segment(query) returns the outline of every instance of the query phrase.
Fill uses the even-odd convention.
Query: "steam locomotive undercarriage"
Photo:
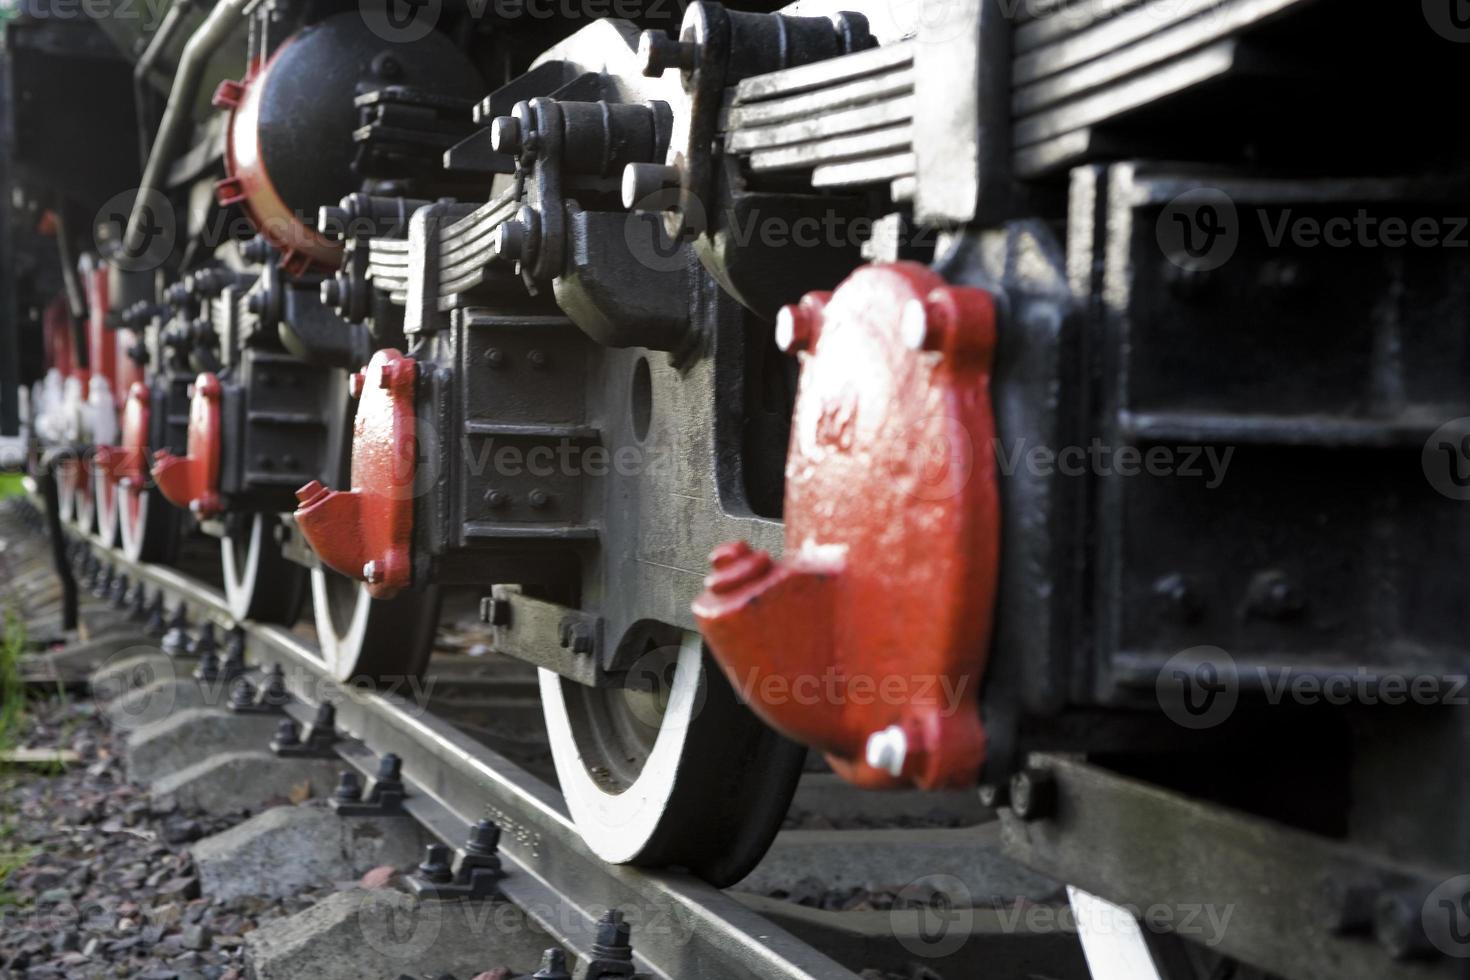
[[[26,466],[72,537],[166,566],[186,539],[215,537],[231,616],[310,630],[332,675],[381,683],[424,672],[445,601],[474,597],[499,653],[535,665],[560,791],[583,839],[605,862],[686,869],[718,886],[740,880],[768,850],[805,764],[870,788],[975,789],[999,814],[1011,856],[1089,895],[1128,907],[1229,907],[1232,926],[1208,948],[1178,930],[1145,937],[1159,976],[1462,977],[1470,955],[1465,692],[1470,614],[1457,568],[1470,552],[1470,211],[1465,134],[1400,111],[1464,80],[1466,31],[1431,2],[1354,11],[1320,0],[1174,0],[746,5],[644,3],[613,16],[398,0],[176,0],[157,25],[124,13],[68,19],[36,3],[6,25],[12,200],[3,230],[8,324],[0,424],[25,436]]]

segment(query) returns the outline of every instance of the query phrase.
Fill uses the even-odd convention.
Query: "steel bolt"
[[[497,853],[501,834],[500,828],[494,822],[483,818],[471,827],[466,846],[466,852],[484,856]]]
[[[219,666],[214,647],[210,646],[200,656],[193,676],[198,680],[213,682],[219,678]]]
[[[521,152],[522,146],[521,129],[519,121],[513,115],[498,116],[491,122],[491,145],[494,152],[516,156]]]
[[[146,599],[146,591],[143,583],[139,581],[133,589],[128,620],[137,623],[146,623],[149,617],[149,611]]]
[[[640,36],[637,55],[641,73],[646,77],[660,77],[668,68],[676,68],[681,71],[691,71],[697,66],[700,49],[699,44],[672,39],[665,32],[657,30],[645,30]]]
[[[533,509],[544,509],[550,502],[550,495],[544,490],[538,488],[530,491],[527,498],[530,505]]]
[[[105,598],[108,594],[112,572],[111,566],[103,567],[100,562],[92,578],[89,591],[95,598]]]
[[[186,632],[187,626],[187,613],[185,604],[180,600],[172,617],[169,621],[167,630],[162,639],[161,646],[164,651],[172,655],[178,655],[186,651],[189,643],[189,638]]]
[[[481,621],[493,626],[502,627],[510,625],[511,608],[508,600],[491,596],[481,598],[480,607],[480,615]]]
[[[124,574],[119,574],[113,584],[111,602],[112,607],[120,610],[128,607],[129,599],[129,578]]]
[[[397,390],[405,388],[415,380],[417,376],[416,364],[408,360],[394,360],[384,364],[379,372],[378,387],[385,390]]]
[[[1267,619],[1279,621],[1290,619],[1300,614],[1305,607],[1305,600],[1297,586],[1285,572],[1277,569],[1267,569],[1254,575],[1247,588],[1247,604],[1250,611],[1254,614]]]
[[[384,576],[383,567],[380,562],[373,560],[365,563],[362,570],[362,574],[363,580],[369,584],[377,584],[383,581]]]
[[[446,845],[439,843],[427,845],[425,859],[417,868],[417,874],[431,882],[438,883],[447,883],[453,880],[453,872],[450,863],[450,850]]]
[[[248,262],[261,265],[269,259],[272,251],[271,244],[262,236],[258,235],[241,245],[239,249],[242,257]]]
[[[978,797],[982,806],[993,809],[1006,805],[1009,801],[1009,784],[1006,782],[981,784],[978,788]]]
[[[238,709],[244,708],[254,704],[256,697],[256,691],[248,679],[240,678],[230,686],[228,703],[230,707]]]
[[[831,292],[813,292],[806,295],[797,303],[783,306],[777,314],[774,339],[779,349],[788,354],[793,354],[810,349],[815,346],[823,320],[823,312],[830,297]]]
[[[510,502],[510,496],[505,492],[498,489],[492,489],[486,493],[484,499],[487,505],[493,509],[499,509],[507,506]]]
[[[341,240],[344,236],[349,217],[346,209],[338,206],[324,205],[319,208],[317,228],[324,236],[334,240]],[[326,281],[322,284],[325,288]]]
[[[285,691],[285,671],[281,669],[281,664],[270,664],[270,669],[266,672],[265,683],[260,684],[260,703],[265,704],[285,704],[288,695]]]
[[[493,369],[499,369],[504,365],[505,359],[503,351],[499,348],[491,347],[484,352],[484,359],[487,365]]]
[[[533,369],[541,370],[545,369],[548,363],[548,358],[545,352],[539,349],[533,349],[527,353],[527,360]]]
[[[527,236],[527,227],[519,219],[509,219],[497,226],[492,233],[491,248],[494,255],[507,262],[523,261]]]
[[[671,210],[677,202],[670,196],[666,201],[662,195],[666,192],[679,188],[682,182],[682,174],[679,167],[652,163],[636,162],[625,165],[622,177],[620,194],[623,206],[628,209],[645,210]],[[649,198],[658,198],[652,202]]]
[[[870,735],[866,744],[865,757],[867,763],[870,767],[884,771],[894,777],[900,777],[905,766],[908,750],[908,739],[903,727],[891,725],[886,728]]]
[[[600,959],[624,962],[632,962],[632,951],[630,943],[630,929],[621,911],[616,909],[608,909],[598,921],[593,942],[593,955]]]
[[[197,637],[188,646],[188,652],[197,657],[203,657],[212,655],[218,650],[218,644],[215,635],[213,623],[206,620],[201,626]]]
[[[1198,619],[1203,609],[1203,604],[1187,577],[1178,573],[1172,573],[1159,577],[1153,584],[1153,593],[1160,601],[1163,607],[1163,616],[1181,622],[1192,622]]]
[[[1054,813],[1056,801],[1055,777],[1049,771],[1036,768],[1028,768],[1013,775],[1010,784],[1010,803],[1015,816],[1024,821],[1029,821],[1048,818]]]
[[[401,63],[391,52],[381,52],[371,61],[371,70],[379,77],[388,81],[395,81],[401,78],[403,74],[403,68]]]
[[[279,722],[275,734],[274,743],[285,746],[294,746],[300,744],[299,728],[295,721],[286,719]]]
[[[223,657],[219,660],[221,676],[227,681],[231,680],[244,674],[246,670],[243,637],[237,641],[233,636],[226,645]]]
[[[339,777],[339,782],[334,792],[334,799],[345,802],[354,802],[360,800],[362,795],[362,786],[361,781],[357,773],[352,771],[342,771]]]
[[[387,753],[381,757],[376,778],[381,781],[399,781],[401,777],[401,759],[395,753]]]
[[[995,341],[994,300],[988,291],[971,287],[945,287],[934,288],[923,300],[909,300],[901,314],[900,333],[904,345],[911,350],[943,351],[958,354],[983,354],[993,350]]]
[[[145,632],[148,636],[157,638],[165,635],[167,628],[164,617],[164,596],[161,588],[155,595],[149,606],[145,628]]]
[[[328,702],[322,702],[318,707],[312,723],[312,729],[314,733],[335,731],[335,706]]]
[[[565,952],[557,947],[545,951],[539,968],[533,976],[533,980],[570,980],[570,976],[567,971],[567,964]]]

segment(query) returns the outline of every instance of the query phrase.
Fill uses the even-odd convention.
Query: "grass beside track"
[[[0,640],[0,750],[7,750],[13,746],[21,726],[25,708],[25,694],[20,675],[20,656],[25,647],[25,631],[23,622],[12,612],[7,612],[4,621],[4,633]],[[0,802],[0,906],[14,905],[14,898],[5,887],[8,877],[31,858],[32,850],[18,845],[17,836],[19,828],[9,807]],[[8,790],[14,777],[0,768],[0,792]]]

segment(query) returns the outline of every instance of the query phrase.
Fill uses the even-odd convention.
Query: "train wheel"
[[[376,681],[421,676],[432,651],[438,620],[440,599],[437,587],[418,592],[406,591],[391,600],[374,599],[363,584],[323,567],[311,571],[312,601],[320,651],[326,666],[339,680],[366,678]]]
[[[1153,931],[1137,920],[1136,913],[1068,885],[1067,892],[1090,975],[1095,980],[1279,980],[1274,976],[1223,955],[1192,939],[1168,932]]]
[[[73,526],[84,535],[90,535],[95,528],[97,514],[92,479],[93,468],[84,461],[79,460],[68,464],[71,472],[72,520]]]
[[[178,511],[155,490],[118,485],[116,503],[121,546],[126,557],[133,562],[167,562],[171,556],[177,529]]]
[[[76,520],[77,506],[77,488],[79,465],[75,459],[68,458],[56,464],[56,473],[58,496],[58,513],[63,524],[74,525]]]
[[[224,587],[231,615],[236,618],[290,625],[297,620],[306,594],[307,569],[285,558],[281,553],[275,535],[278,520],[274,515],[257,514],[242,522],[220,541]]]
[[[95,501],[95,509],[98,541],[105,547],[110,548],[115,547],[119,540],[118,492],[115,484],[101,467],[93,467],[93,497]]]
[[[803,749],[764,726],[741,702],[705,653],[700,636],[687,632],[677,646],[650,647],[629,673],[626,687],[592,688],[541,670],[541,695],[557,774],[571,814],[583,838],[603,859],[615,863],[685,867],[717,886],[729,885],[743,878],[764,854],[785,816],[805,755]]]

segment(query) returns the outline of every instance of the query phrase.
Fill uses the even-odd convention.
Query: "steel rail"
[[[605,864],[582,842],[556,790],[396,691],[371,691],[351,681],[338,683],[316,656],[310,643],[286,628],[244,621],[247,659],[256,666],[279,662],[294,700],[285,710],[302,725],[310,723],[316,704],[327,699],[335,704],[338,728],[353,737],[338,742],[338,755],[367,777],[376,771],[379,754],[398,754],[408,794],[403,809],[448,846],[461,846],[471,823],[489,817],[502,828],[500,853],[506,872],[500,892],[568,950],[585,959],[590,955],[596,918],[610,907],[622,910],[630,923],[636,963],[641,971],[666,980],[701,978],[768,980],[857,980],[856,974],[719,890],[687,874]],[[133,576],[187,603],[196,620],[203,616],[226,628],[237,624],[220,593],[173,568],[129,561],[120,551],[89,541],[94,551]]]

